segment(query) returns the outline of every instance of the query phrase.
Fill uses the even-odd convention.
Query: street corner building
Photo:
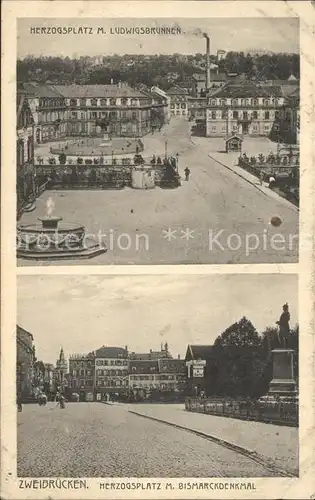
[[[167,97],[149,89],[145,92],[132,87],[123,82],[113,83],[105,85],[98,84],[94,85],[79,85],[75,84],[63,85],[41,84],[32,82],[22,84],[20,88],[27,96],[34,120],[35,136],[35,145],[68,137],[94,137],[103,136],[105,129],[108,134],[118,137],[142,137],[150,131],[153,123],[159,118],[164,123],[164,116],[167,112]]]
[[[206,121],[205,128],[207,137],[228,137],[234,134],[256,137],[265,136],[279,142],[292,143],[299,143],[299,87],[296,81],[289,80],[284,82],[278,81],[260,84],[248,81],[238,82],[230,80],[227,84],[209,93],[207,98]]]

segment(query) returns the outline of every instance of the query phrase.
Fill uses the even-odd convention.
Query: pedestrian
[[[274,185],[275,185],[275,181],[276,181],[274,176],[272,174],[269,178],[269,188],[272,189],[273,189]]]
[[[188,181],[189,179],[190,174],[190,170],[187,166],[184,171],[185,173],[185,180]]]

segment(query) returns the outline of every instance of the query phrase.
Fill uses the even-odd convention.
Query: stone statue
[[[279,346],[283,348],[287,348],[288,339],[290,330],[289,324],[290,318],[289,308],[288,304],[284,304],[283,307],[283,311],[278,322],[277,320],[276,324],[279,326],[278,340],[279,338]]]

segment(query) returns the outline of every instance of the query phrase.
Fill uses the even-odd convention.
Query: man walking
[[[184,171],[185,173],[185,180],[188,181],[189,179],[190,174],[190,170],[187,166]]]

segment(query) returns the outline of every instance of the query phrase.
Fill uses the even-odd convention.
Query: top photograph
[[[299,230],[300,132],[300,47],[298,18],[231,18],[204,19],[92,18],[20,18],[17,23],[16,108],[16,150],[17,266],[211,264],[298,263]]]

